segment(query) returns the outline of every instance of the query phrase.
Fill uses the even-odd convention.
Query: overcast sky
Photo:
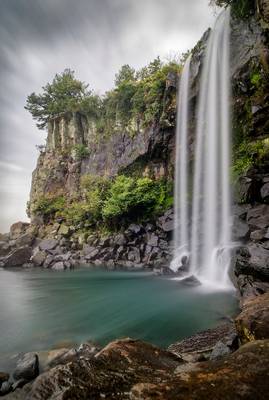
[[[53,79],[56,72],[61,72],[67,67],[74,70],[78,78],[86,82],[101,95],[113,86],[114,76],[121,66],[128,63],[136,68],[142,67],[159,55],[164,59],[169,54],[185,51],[193,47],[207,28],[212,25],[215,18],[212,10],[208,6],[208,0],[0,0],[0,186],[0,232],[7,231],[11,223],[20,220],[27,220],[25,210],[30,190],[31,174],[36,164],[38,153],[34,145],[44,142],[46,133],[37,129],[30,115],[24,108],[27,95],[34,91],[39,92],[42,86]]]

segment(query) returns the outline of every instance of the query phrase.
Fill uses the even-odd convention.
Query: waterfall
[[[174,256],[170,267],[175,271],[181,266],[181,261],[184,256],[188,257],[189,251],[189,238],[188,227],[189,223],[188,206],[188,133],[189,95],[189,81],[191,56],[189,56],[186,62],[181,76],[178,94],[177,115],[176,138],[175,182],[174,197],[175,200],[174,205]]]
[[[229,274],[228,276],[231,254],[231,199],[229,181],[230,151],[230,119],[229,110],[230,82],[229,78],[230,54],[230,10],[228,9],[220,14],[210,35],[203,64],[202,77],[201,77],[196,129],[192,202],[192,215],[185,221],[187,211],[186,202],[186,195],[177,192],[186,189],[187,169],[185,162],[187,157],[185,133],[188,129],[185,125],[185,114],[179,106],[178,119],[183,119],[179,124],[181,142],[179,152],[179,158],[185,152],[181,161],[177,160],[176,174],[181,183],[176,183],[176,204],[178,203],[179,211],[175,210],[175,223],[180,225],[180,229],[175,225],[175,254],[184,243],[181,231],[185,234],[191,221],[190,268],[190,273],[198,277],[201,282],[206,282],[215,286],[230,287]],[[184,92],[180,96],[186,103],[188,99]],[[184,84],[188,89],[188,84],[181,77]],[[187,110],[187,104],[182,109]],[[185,68],[189,70],[189,64]]]

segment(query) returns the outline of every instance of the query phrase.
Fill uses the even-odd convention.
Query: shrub
[[[33,208],[33,212],[36,214],[40,215],[47,221],[53,218],[64,210],[66,203],[64,196],[58,196],[54,197],[48,196],[41,196],[35,203]]]
[[[83,144],[78,144],[74,146],[73,149],[75,156],[76,159],[80,161],[81,160],[88,157],[90,153],[89,154],[89,149]]]
[[[130,219],[137,219],[146,218],[154,214],[158,214],[171,204],[171,194],[168,193],[167,186],[163,180],[155,181],[149,178],[140,178],[136,179],[122,175],[117,177],[111,186],[104,204],[102,211],[102,215],[105,221],[120,222],[125,218]]]
[[[235,153],[235,159],[234,163],[232,167],[232,175],[233,181],[236,181],[239,177],[247,174],[250,169],[254,166],[261,169],[265,162],[269,160],[269,139],[264,139],[253,142],[249,142],[245,141],[241,143],[238,150]]]

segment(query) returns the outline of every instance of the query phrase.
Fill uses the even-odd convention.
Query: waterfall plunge
[[[228,273],[230,264],[231,248],[231,221],[229,175],[230,157],[230,149],[229,80],[230,10],[228,9],[220,14],[210,35],[205,56],[200,87],[196,135],[195,162],[194,169],[190,242],[188,233],[189,217],[187,217],[186,195],[187,191],[187,136],[188,129],[186,120],[188,116],[188,105],[180,105],[181,101],[188,103],[189,69],[189,59],[186,65],[181,80],[181,90],[178,112],[178,123],[180,146],[179,151],[177,143],[175,206],[175,255],[172,268],[178,265],[178,258],[182,248],[190,250],[190,274],[197,276],[200,281],[216,286],[225,287],[231,286]],[[183,238],[187,238],[187,243],[184,242]],[[184,191],[181,195],[178,191]],[[188,222],[184,222],[186,217]]]

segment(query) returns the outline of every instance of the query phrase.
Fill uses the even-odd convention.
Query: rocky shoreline
[[[222,324],[216,328],[201,332],[170,346],[165,350],[141,341],[128,338],[113,341],[102,349],[91,343],[85,343],[77,348],[64,348],[45,352],[24,354],[18,361],[13,376],[9,381],[9,374],[0,373],[1,393],[8,400],[26,400],[101,399],[99,398],[129,400],[154,399],[234,399],[264,399],[269,388],[268,373],[269,349],[269,294],[267,293],[247,302],[234,322]]]

